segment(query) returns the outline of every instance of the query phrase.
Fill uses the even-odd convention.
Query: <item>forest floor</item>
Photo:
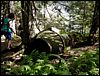
[[[21,38],[18,36],[14,36],[12,39],[12,47],[18,46],[21,42]],[[6,40],[4,35],[2,35],[1,38],[1,52],[6,49],[7,49],[7,40]]]
[[[3,59],[8,58],[12,56],[12,55],[17,53],[16,52],[15,50],[11,51],[10,52],[7,48],[7,40],[6,40],[4,35],[2,35],[1,38],[1,62],[2,60]],[[12,38],[12,48],[16,48],[15,47],[20,45],[21,43],[21,38],[18,36],[16,36]],[[20,51],[20,50],[19,49],[19,51]]]
[[[5,66],[5,67],[8,66],[18,66],[18,64],[20,60],[23,56],[23,50],[18,50],[20,51],[6,51],[5,53],[1,53],[1,63],[2,67]],[[76,48],[71,49],[70,47],[66,47],[66,49],[65,49],[63,54],[59,54],[62,58],[66,60],[71,57],[73,56],[78,57],[87,51],[95,51],[98,47],[99,49],[99,43],[95,43],[95,44],[91,46],[87,46]],[[19,45],[20,45],[21,41],[21,38],[17,36],[13,38],[12,43],[13,47],[15,47]],[[1,51],[5,50],[7,47],[7,42],[6,42],[4,37],[1,37]],[[51,60],[50,62],[52,62]],[[54,61],[53,62],[54,64]]]
[[[63,56],[64,58],[75,55],[74,56],[79,56],[81,52],[81,53],[87,51],[95,50],[97,47],[99,47],[99,43],[94,44],[93,46],[84,46],[85,47],[73,48],[72,50],[70,47],[67,47],[67,48],[70,48],[66,50],[65,48],[64,53],[60,55]],[[20,50],[18,52],[15,51],[15,52],[14,51],[11,52],[11,51],[10,52],[8,51],[6,53],[1,54],[1,60],[2,58],[4,59],[4,58],[7,58],[7,57],[13,57],[13,56],[17,56],[18,59],[20,59],[20,58],[18,58],[18,57],[21,57],[17,55],[20,55],[20,54],[18,53]],[[21,44],[21,38],[18,36],[13,37],[13,39],[12,39],[12,45],[14,47],[18,46],[19,45]],[[7,48],[7,41],[6,42],[4,36],[1,37],[1,52]],[[22,55],[21,55],[22,56]],[[15,58],[15,57],[14,58]]]

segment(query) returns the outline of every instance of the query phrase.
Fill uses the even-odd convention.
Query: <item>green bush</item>
[[[76,75],[80,75],[80,74],[84,75],[82,74],[87,75],[98,75],[99,73],[99,66],[98,68],[99,64],[99,56],[98,51],[100,50],[96,49],[96,51],[88,51],[86,52],[82,55],[76,59],[75,57],[74,57],[68,60],[71,61],[71,65],[70,63],[69,67],[71,74]]]
[[[12,67],[10,71],[9,70],[9,74],[14,75],[59,75],[57,74],[64,75],[69,75],[70,74],[67,63],[65,63],[67,62],[63,60],[65,59],[60,58],[60,62],[55,64],[49,63],[50,60],[48,59],[50,55],[48,55],[44,52],[40,54],[36,51],[34,51],[29,55],[24,56],[23,60],[18,64],[20,65],[16,67]],[[57,56],[59,55],[54,55]]]
[[[13,66],[9,67],[4,65],[1,69],[3,73],[5,71],[6,74],[13,75],[99,75],[99,49],[97,48],[96,50],[92,50],[82,53],[83,54],[78,57],[73,56],[66,61],[58,55],[54,54],[47,54],[44,52],[39,54],[36,50],[34,51],[29,55],[24,56],[21,62],[15,67]],[[52,56],[56,57],[57,60],[56,61],[58,62],[54,63],[55,62],[51,63],[50,62],[54,59],[50,60],[50,58],[49,60],[50,56]]]

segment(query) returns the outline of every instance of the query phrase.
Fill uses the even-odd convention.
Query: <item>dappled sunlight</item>
[[[98,1],[1,1],[1,23],[0,27],[1,29],[0,33],[1,37],[1,75],[99,75],[99,13],[99,6],[100,2]],[[10,20],[10,14],[8,13],[14,13],[13,18],[12,16]]]

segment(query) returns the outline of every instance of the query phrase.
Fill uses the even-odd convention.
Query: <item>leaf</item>
[[[99,68],[94,68],[89,71],[92,75],[99,75]]]
[[[66,48],[66,50],[70,50],[72,48],[70,46]]]
[[[53,68],[55,67],[50,64],[47,64],[42,67],[46,67],[45,66],[49,67],[50,71],[52,68],[52,70],[56,70]]]
[[[21,71],[30,71],[31,69],[32,68],[28,65],[23,65],[20,67]]]
[[[79,72],[78,76],[79,75],[88,75],[88,73],[86,72]]]
[[[43,60],[38,59],[37,62],[42,63],[45,61]]]
[[[42,66],[36,66],[35,69],[40,70],[41,70]]]

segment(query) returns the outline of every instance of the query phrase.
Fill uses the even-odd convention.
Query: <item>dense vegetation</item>
[[[1,53],[1,75],[99,75],[99,27],[99,1],[1,1],[1,19],[11,12],[14,12],[16,15],[16,29],[17,35],[13,35],[13,42],[14,48],[9,51],[8,50],[4,50],[5,53]],[[39,52],[39,50],[31,49],[31,51],[30,50],[31,46],[33,49],[33,45],[32,41],[31,40],[39,33],[44,30],[49,28],[58,33],[64,40],[65,41],[64,52],[59,54],[58,53],[54,54],[48,53],[50,54],[46,54],[47,50],[43,50],[46,52]],[[40,35],[41,37],[39,38],[45,37],[43,38],[47,37],[47,41],[49,41],[49,43],[52,43],[52,46],[57,47],[58,43],[52,42],[57,38],[58,40],[58,37],[52,37],[52,32],[50,36],[50,34],[45,35],[47,34]],[[22,45],[18,45],[16,42],[22,43]],[[57,53],[58,51],[59,50],[53,48]],[[52,41],[50,42],[49,40],[51,37]],[[29,46],[30,41],[32,44],[30,45]],[[31,52],[30,54],[26,53]],[[1,41],[3,41],[2,39],[1,37]],[[40,44],[39,42],[37,45]],[[4,46],[6,45],[1,45]]]
[[[40,55],[35,49],[30,55],[28,55],[23,56],[22,60],[19,63],[18,61],[16,66],[16,64],[13,60],[13,62],[9,61],[5,63],[2,63],[1,69],[3,69],[0,71],[4,72],[9,75],[99,75],[99,48],[95,48],[94,50],[92,49],[90,49],[85,52],[84,53],[85,49],[82,53],[82,49],[80,55],[78,56],[72,55],[72,57],[68,58],[66,58],[66,59],[59,56],[60,55],[52,54],[48,54],[48,55],[44,52],[43,51]],[[78,49],[74,50],[77,51],[81,51]],[[8,64],[9,65],[5,65],[7,64]],[[54,58],[56,59],[53,59]]]

